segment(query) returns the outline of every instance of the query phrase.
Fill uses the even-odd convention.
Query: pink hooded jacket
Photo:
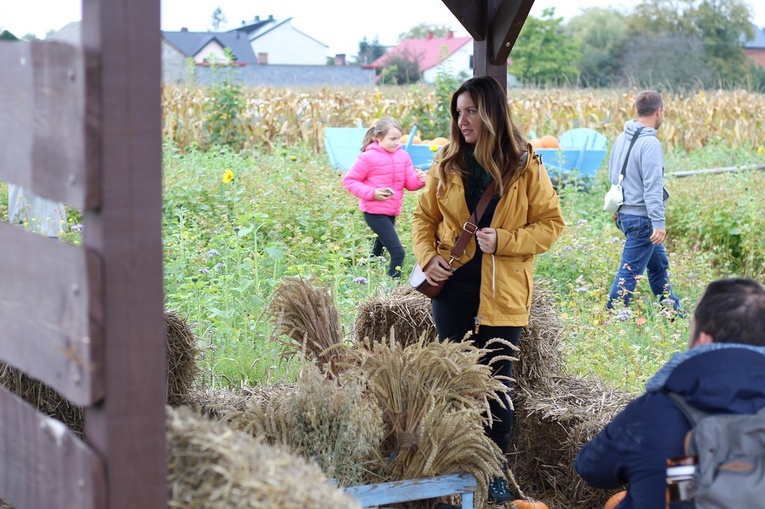
[[[342,180],[344,187],[351,193],[359,198],[359,209],[370,214],[381,214],[391,216],[397,216],[401,214],[403,198],[403,189],[414,191],[422,188],[425,184],[418,177],[409,154],[400,147],[394,152],[389,152],[383,148],[376,142],[371,142],[363,153],[359,155],[353,165],[344,176]],[[388,187],[394,190],[394,194],[386,200],[380,201],[374,199],[374,193],[375,189]]]

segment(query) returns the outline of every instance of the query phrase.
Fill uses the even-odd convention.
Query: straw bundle
[[[404,345],[416,343],[424,336],[427,341],[435,340],[437,336],[432,314],[430,300],[407,285],[396,287],[389,295],[369,298],[359,306],[354,326],[355,340],[359,344],[372,340],[376,340],[389,337],[392,330],[397,341]]]
[[[222,414],[221,418],[229,423],[232,428],[267,439],[269,443],[287,446],[293,452],[307,457],[316,462],[328,476],[335,478],[339,486],[347,486],[365,483],[373,464],[379,464],[379,448],[385,432],[380,408],[374,400],[366,395],[364,380],[351,380],[342,384],[323,375],[315,365],[308,364],[303,367],[296,386],[278,388],[267,397],[252,394],[241,410],[231,410]]]
[[[167,407],[168,473],[169,507],[187,509],[252,509],[259,508],[302,509],[324,509],[328,507],[340,509],[355,509],[361,507],[354,499],[331,485],[318,467],[301,458],[231,428],[223,423],[211,421],[185,407]]]
[[[485,504],[488,480],[500,474],[503,459],[501,452],[483,430],[489,411],[488,400],[497,393],[502,394],[507,389],[501,381],[491,376],[491,368],[478,362],[485,352],[476,348],[469,343],[451,342],[442,343],[421,341],[405,347],[392,338],[387,341],[373,342],[368,349],[357,349],[357,363],[343,375],[367,380],[371,393],[382,408],[384,421],[389,432],[382,445],[381,456],[389,459],[382,472],[385,480],[413,479],[451,473],[471,473],[477,478],[479,486],[476,507]]]
[[[284,277],[273,292],[269,303],[264,310],[262,316],[272,322],[274,331],[271,339],[283,344],[285,349],[281,357],[290,358],[300,353],[315,361],[322,370],[333,374],[337,373],[336,363],[343,361],[343,351],[338,348],[342,343],[342,330],[332,288],[323,286],[316,278]]]

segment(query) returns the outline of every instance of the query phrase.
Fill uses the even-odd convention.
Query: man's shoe
[[[505,479],[502,477],[496,477],[489,483],[488,492],[488,500],[492,502],[503,504],[515,500],[516,497],[508,490]]]

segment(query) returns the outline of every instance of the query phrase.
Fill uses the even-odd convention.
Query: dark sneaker
[[[490,483],[488,489],[488,500],[492,502],[503,504],[515,500],[516,497],[508,490],[505,479],[502,477],[495,477]]]

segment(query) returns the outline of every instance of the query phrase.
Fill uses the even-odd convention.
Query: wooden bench
[[[473,474],[450,474],[427,478],[423,478],[349,487],[343,490],[355,497],[364,507],[369,507],[402,502],[426,499],[455,494],[460,494],[462,499],[461,509],[473,509],[473,497],[477,487],[477,482]]]

